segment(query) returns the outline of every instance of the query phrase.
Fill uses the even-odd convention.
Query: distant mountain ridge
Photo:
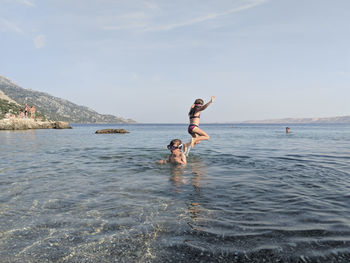
[[[30,106],[34,105],[36,107],[37,111],[44,115],[49,119],[59,121],[63,121],[71,123],[135,123],[137,122],[131,119],[126,119],[112,115],[100,114],[93,110],[85,106],[80,106],[67,100],[55,97],[47,93],[35,91],[30,89],[25,89],[20,87],[11,80],[0,75],[0,98],[7,100],[11,99],[11,101],[24,106],[26,102]]]
[[[350,123],[350,115],[348,116],[327,117],[319,118],[288,118],[278,119],[262,120],[258,120],[244,121],[240,123],[260,124],[298,124],[319,123]]]

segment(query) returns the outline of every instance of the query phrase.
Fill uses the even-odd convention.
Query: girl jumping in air
[[[199,144],[201,140],[209,140],[209,135],[205,132],[199,128],[200,116],[200,112],[204,110],[214,101],[215,97],[213,96],[212,96],[210,101],[207,104],[203,105],[204,103],[205,102],[201,99],[196,99],[193,105],[192,105],[188,115],[189,115],[190,123],[188,127],[188,133],[192,136],[191,143],[192,148],[195,144]]]

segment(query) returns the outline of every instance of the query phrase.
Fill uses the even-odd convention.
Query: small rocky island
[[[39,129],[71,129],[72,127],[68,125],[68,123],[67,122],[57,121],[37,121],[33,119],[11,118],[7,119],[1,119],[0,122],[0,130],[18,130]]]
[[[130,132],[124,129],[101,129],[103,130],[98,130],[94,133],[99,134],[105,134],[120,133],[125,134],[123,133],[128,133]]]

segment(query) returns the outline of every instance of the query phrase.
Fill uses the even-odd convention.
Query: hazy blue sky
[[[206,101],[214,94],[217,100],[202,114],[201,122],[223,122],[290,117],[321,117],[343,115],[350,115],[350,0],[0,0],[0,74],[13,80],[22,87],[45,92],[91,108],[101,113],[107,113],[134,119],[140,122],[183,123],[188,122],[187,113],[195,98],[202,98]]]

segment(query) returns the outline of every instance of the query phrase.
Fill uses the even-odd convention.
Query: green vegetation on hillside
[[[0,89],[5,95],[18,103],[18,104],[23,105],[26,103],[30,106],[34,105],[38,112],[47,117],[47,119],[58,121],[63,121],[71,123],[136,123],[134,120],[121,118],[113,115],[101,114],[87,107],[75,104],[67,100],[56,97],[49,94],[28,89],[24,89],[20,87],[7,78],[0,76]],[[6,114],[7,109],[1,114]],[[41,116],[37,113],[37,117]]]
[[[0,119],[4,118],[5,114],[7,113],[11,113],[17,115],[22,111],[25,109],[23,108],[22,110],[22,107],[14,103],[10,102],[6,100],[0,99]]]
[[[3,99],[0,99],[0,119],[2,119],[4,118],[6,113],[10,113],[15,115],[18,116],[20,112],[24,112],[24,106],[21,106],[17,104],[13,103]],[[36,112],[36,117],[37,119],[46,120],[46,117],[42,114],[40,112]]]

